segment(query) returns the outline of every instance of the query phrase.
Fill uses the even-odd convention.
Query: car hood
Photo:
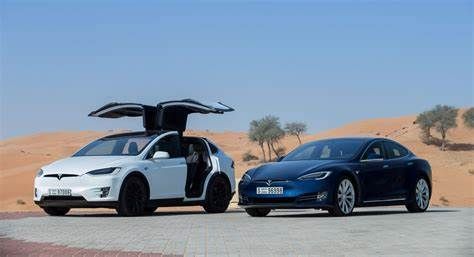
[[[315,170],[325,165],[335,163],[342,162],[337,160],[306,160],[304,161],[286,161],[271,163],[266,164],[258,167],[250,171],[249,174],[253,181],[258,180],[292,180],[296,179],[304,174]]]
[[[50,174],[70,174],[81,175],[93,170],[105,168],[115,167],[119,167],[123,164],[132,160],[136,158],[136,156],[77,156],[63,159],[56,161],[42,168],[45,175]]]

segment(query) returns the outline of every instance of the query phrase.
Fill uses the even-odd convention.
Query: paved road
[[[474,208],[453,209],[449,208],[431,208],[427,213],[415,214],[407,213],[404,208],[396,208],[370,208],[357,209],[354,216],[338,218],[330,217],[324,212],[308,210],[296,211],[283,210],[272,212],[267,218],[251,218],[240,210],[232,210],[224,214],[204,214],[199,211],[175,212],[158,211],[154,216],[128,218],[118,217],[112,214],[92,215],[77,215],[62,217],[32,217],[0,220],[0,235],[7,238],[25,240],[29,242],[50,243],[77,248],[110,251],[134,251],[148,253],[173,254],[189,256],[371,256],[389,255],[398,256],[473,256]]]

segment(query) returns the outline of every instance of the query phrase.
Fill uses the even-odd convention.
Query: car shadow
[[[409,215],[415,213],[411,213],[405,210],[376,210],[372,211],[356,211],[347,217],[368,216],[391,215],[404,214]],[[309,213],[307,212],[303,214],[299,214],[295,213],[291,214],[287,214],[277,215],[281,211],[277,211],[267,217],[270,218],[298,218],[321,217],[338,218],[330,215],[329,213],[325,212]],[[444,210],[427,210],[426,213],[438,213],[459,212],[459,210]]]
[[[138,216],[137,217],[137,218],[144,217],[165,216],[176,216],[193,215],[202,214],[211,215],[215,215],[213,214],[209,214],[204,211],[205,210],[199,211],[193,210],[185,211],[187,210],[167,211],[161,211],[159,210],[150,215]],[[87,212],[83,213],[79,212],[74,212],[69,214],[68,214],[64,217],[95,217],[93,218],[102,217],[112,217],[123,218],[123,217],[114,212],[106,213],[95,213]],[[223,214],[228,213],[239,213],[244,212],[244,210],[236,209],[231,209],[233,210],[228,210]]]

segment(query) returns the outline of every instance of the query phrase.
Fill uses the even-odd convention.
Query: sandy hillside
[[[474,206],[474,130],[470,130],[463,126],[460,118],[458,121],[459,127],[450,131],[449,135],[451,151],[441,152],[437,146],[422,144],[419,138],[420,131],[413,123],[415,116],[405,116],[396,118],[385,118],[360,121],[313,135],[307,135],[302,138],[304,142],[321,138],[349,136],[376,136],[392,138],[404,144],[418,155],[428,160],[432,164],[434,189],[432,204],[448,206]],[[33,210],[37,209],[32,202],[32,184],[36,172],[41,166],[59,158],[70,155],[78,148],[94,139],[107,134],[111,132],[82,131],[84,132],[65,132],[43,133],[0,141],[0,211],[27,210]],[[246,133],[240,132],[210,132],[192,131],[187,134],[204,136],[211,139],[232,156],[236,163],[237,172],[237,180],[248,169],[258,164],[258,161],[248,162],[242,162],[242,156],[247,150],[259,156],[260,152],[258,147],[247,139]],[[280,144],[290,151],[298,144],[295,137],[286,137]],[[435,136],[440,137],[435,132]]]

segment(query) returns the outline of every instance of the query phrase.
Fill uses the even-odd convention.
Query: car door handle
[[[387,164],[383,165],[384,170],[385,168],[389,168],[389,166],[390,165]]]
[[[409,166],[413,165],[413,162],[407,162],[407,166]]]

